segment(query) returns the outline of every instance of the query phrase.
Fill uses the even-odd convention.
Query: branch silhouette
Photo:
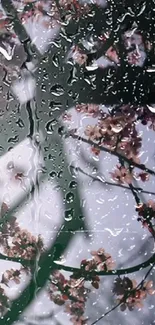
[[[113,307],[108,311],[102,315],[92,323],[91,324],[91,325],[95,325],[96,324],[106,316],[119,307],[124,299],[124,298],[127,299],[131,294],[133,292],[137,289],[143,286],[144,282],[147,278],[152,270],[155,264],[155,261],[148,271],[145,276],[137,286],[137,287],[129,291],[129,293],[128,293],[124,296],[122,302],[120,299],[120,302]]]
[[[122,155],[116,151],[115,150],[111,150],[92,141],[92,140],[84,138],[81,136],[77,135],[72,132],[66,132],[65,135],[66,137],[70,137],[76,140],[78,140],[82,142],[90,145],[93,146],[101,151],[103,151],[110,154],[115,156],[120,159],[122,159],[129,164],[129,165],[137,168],[147,172],[148,173],[154,176],[155,176],[155,171],[147,167],[143,164],[139,164],[128,158]]]
[[[102,183],[103,185],[107,185],[115,187],[118,187],[123,189],[128,190],[132,192],[132,189],[130,187],[123,185],[115,183],[110,182],[105,180],[98,176],[94,176],[88,173],[81,168],[80,167],[76,167],[72,165],[70,167],[74,169],[76,171],[78,171],[83,174],[87,176],[93,180],[94,181],[96,181]],[[155,192],[148,191],[144,190],[140,187],[134,187],[133,185],[133,190],[138,193],[149,194],[155,196]]]
[[[106,276],[123,275],[137,272],[142,269],[144,269],[148,267],[153,263],[155,262],[155,254],[153,254],[149,259],[144,262],[128,268],[117,269],[106,271],[87,271],[80,268],[69,266],[61,265],[53,261],[51,261],[51,268],[54,270],[61,270],[66,271],[71,273],[75,273],[79,275],[79,277],[85,277],[83,278],[88,279],[93,275]],[[33,265],[34,261],[35,260],[28,260],[18,257],[20,258],[16,258],[8,257],[2,254],[0,254],[0,259],[2,260],[16,262],[21,264],[24,266]],[[42,254],[41,259],[43,259],[45,255],[46,254]]]

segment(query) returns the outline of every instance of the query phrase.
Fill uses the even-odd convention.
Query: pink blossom
[[[133,180],[133,175],[134,177],[133,173],[132,173],[125,167],[121,166],[117,166],[117,168],[114,172],[110,172],[111,175],[113,179],[114,180],[121,184],[128,183],[126,184],[131,184]]]

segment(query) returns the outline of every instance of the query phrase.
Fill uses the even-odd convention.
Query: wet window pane
[[[154,275],[155,255],[154,250],[155,228],[155,165],[154,140],[155,124],[154,75],[155,71],[154,28],[154,17],[155,5],[154,1],[102,0],[40,0],[1,0],[0,5],[0,130],[1,134],[0,151],[0,187],[1,191],[0,202],[0,307],[1,325],[71,325],[117,324],[124,325],[154,324],[154,296],[155,292]]]

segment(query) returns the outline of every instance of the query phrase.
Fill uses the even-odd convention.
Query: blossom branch
[[[136,289],[141,288],[143,287],[144,283],[144,282],[147,278],[152,270],[155,264],[155,261],[148,271],[145,276],[142,280],[136,287],[137,288],[134,288],[131,290],[126,294],[124,296],[118,303],[107,312],[105,313],[93,322],[91,325],[95,325],[97,323],[106,316],[113,311],[119,307],[125,299],[126,300],[129,296],[130,297],[132,293],[136,291]]]
[[[123,275],[133,273],[145,268],[149,267],[151,264],[155,262],[155,254],[153,254],[148,260],[132,267],[127,268],[123,269],[118,269],[106,271],[90,271],[82,270],[79,268],[72,267],[68,266],[61,265],[57,265],[57,269],[59,269],[70,272],[77,273],[78,273],[80,277],[86,277],[86,278],[93,274],[94,275],[102,276]]]
[[[10,257],[2,254],[1,252],[0,254],[0,260],[8,261],[13,262],[19,263],[23,265],[24,266],[29,266],[33,264],[34,262],[34,260],[29,260],[18,257],[19,258],[14,257]]]
[[[6,0],[2,0],[1,2],[2,6],[6,13],[10,18],[10,13],[12,18],[13,19],[11,19],[13,23],[15,32],[18,36],[18,37],[22,44],[25,40],[27,40],[31,41],[29,36],[26,31],[26,30],[22,24],[21,23],[15,8],[11,1]],[[40,54],[38,50],[37,49],[33,43],[33,49],[35,50],[35,54],[38,56],[40,56]]]
[[[105,185],[109,185],[114,187],[118,187],[126,190],[132,191],[130,187],[119,184],[106,181],[103,178],[103,180],[99,177],[98,176],[94,176],[81,169],[80,167],[74,167],[73,165],[69,166],[74,169],[76,170],[74,171],[78,171],[83,174],[89,177],[94,181],[97,181]],[[140,187],[136,187],[132,186],[133,190],[136,192],[137,192],[145,194],[149,194],[155,196],[155,192],[147,191],[144,190]]]
[[[99,276],[106,276],[123,275],[127,274],[134,273],[142,269],[144,269],[148,267],[154,263],[155,261],[155,254],[153,254],[149,259],[144,262],[143,262],[132,267],[127,268],[123,269],[117,269],[106,271],[87,271],[80,268],[78,268],[70,266],[61,265],[54,262],[52,262],[52,269],[55,270],[61,270],[69,272],[78,274],[80,278],[81,277],[88,278],[92,276],[98,275]],[[8,260],[21,263],[24,265],[28,265],[28,263],[32,263],[33,261],[34,260],[29,260],[18,258],[19,259],[13,258],[8,258]],[[1,259],[7,260],[7,256],[5,259],[2,254],[0,255]]]
[[[116,151],[115,150],[111,150],[103,146],[96,143],[89,139],[86,139],[78,135],[73,133],[74,132],[68,132],[64,134],[66,135],[64,136],[68,137],[72,137],[73,139],[81,141],[92,146],[93,146],[101,151],[103,151],[115,156],[121,159],[122,159],[129,164],[129,165],[137,168],[147,172],[148,173],[155,176],[155,171],[152,170],[147,167],[143,164],[139,164],[133,161],[133,160],[126,157],[122,155]]]

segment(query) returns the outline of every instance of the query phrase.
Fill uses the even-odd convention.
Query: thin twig
[[[92,323],[90,324],[92,325],[96,324],[98,322],[113,311],[118,308],[121,304],[121,302],[118,303],[118,304],[113,307],[108,311],[105,313],[101,315],[103,316],[101,316]]]
[[[76,167],[72,165],[70,167],[76,170],[89,177],[94,181],[97,181],[105,185],[109,185],[114,187],[118,187],[123,189],[131,191],[131,187],[130,189],[128,186],[126,186],[119,184],[110,182],[103,180],[99,177],[98,176],[94,176],[90,174],[85,171],[83,171],[80,167]],[[155,196],[155,192],[147,191],[146,191],[139,187],[135,187],[133,186],[134,191],[137,192],[141,193],[148,194]]]

